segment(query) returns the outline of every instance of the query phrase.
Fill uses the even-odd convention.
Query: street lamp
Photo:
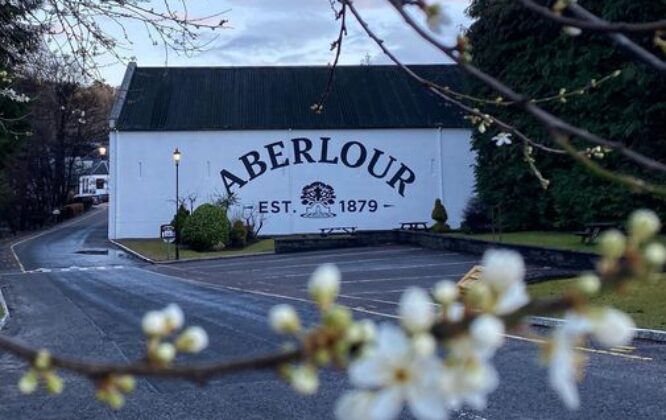
[[[179,224],[178,212],[179,210],[179,165],[181,158],[181,153],[177,147],[173,153],[173,159],[175,164],[176,174],[176,211],[175,216],[176,244],[176,248],[175,257],[177,261],[179,258],[179,249],[180,233],[178,224]]]
[[[103,157],[104,156],[105,156],[107,152],[107,148],[103,146],[100,146],[98,149],[99,155]]]

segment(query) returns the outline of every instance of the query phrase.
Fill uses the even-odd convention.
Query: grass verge
[[[465,235],[463,234],[452,234],[455,236],[492,241],[509,244],[538,246],[579,251],[596,253],[597,249],[595,245],[583,244],[580,237],[572,233],[568,232],[531,231],[525,232],[515,232],[503,233],[500,240],[499,235],[490,233]]]
[[[126,239],[117,241],[125,246],[142,255],[155,261],[165,261],[174,259],[175,253],[175,246],[166,244],[160,239]],[[238,256],[248,254],[267,252],[273,252],[275,248],[273,239],[264,239],[253,243],[241,249],[235,248],[229,248],[221,251],[199,252],[190,249],[180,248],[180,259],[193,259],[217,257]]]
[[[629,314],[634,320],[639,328],[666,330],[666,293],[666,277],[662,277],[658,282],[652,284],[634,282],[626,294],[607,293],[593,298],[592,303],[597,305],[612,306]],[[563,279],[528,285],[528,291],[532,297],[537,298],[555,297],[560,295],[564,290],[571,286],[575,279]]]

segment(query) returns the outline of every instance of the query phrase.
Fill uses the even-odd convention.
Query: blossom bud
[[[666,247],[660,243],[655,242],[646,246],[644,251],[644,255],[645,259],[651,266],[656,267],[662,267],[666,262]]]
[[[628,225],[630,236],[639,243],[643,242],[653,236],[661,230],[661,223],[657,215],[652,210],[642,209],[633,212],[630,216]]]
[[[599,246],[601,254],[606,258],[615,259],[621,258],[625,251],[626,245],[626,239],[623,233],[615,229],[611,229],[602,233],[599,239]]]
[[[184,323],[184,315],[182,309],[176,304],[172,303],[162,310],[165,319],[166,329],[170,332],[180,329]]]
[[[352,322],[352,316],[351,311],[347,308],[343,306],[339,305],[334,305],[331,309],[326,312],[324,316],[324,321],[325,325],[332,328],[344,330],[350,326]]]
[[[458,298],[459,292],[457,284],[455,282],[448,280],[442,280],[436,284],[433,290],[433,295],[436,301],[444,306],[453,302]]]
[[[36,372],[32,369],[21,377],[18,383],[18,386],[21,393],[26,394],[30,394],[34,392],[37,388],[38,384],[38,377]]]
[[[51,357],[50,353],[46,350],[40,350],[37,354],[34,363],[34,367],[39,370],[46,370],[50,368],[51,364]]]
[[[484,314],[475,319],[470,326],[470,334],[474,341],[484,348],[495,349],[502,345],[504,338],[505,327],[503,321],[492,315]]]
[[[411,287],[406,289],[401,298],[399,304],[398,313],[401,319],[403,326],[409,331],[413,333],[427,331],[433,324],[435,317],[435,312],[430,298],[428,294],[424,289],[416,287]]]
[[[323,308],[327,308],[337,297],[339,293],[341,276],[340,270],[334,264],[325,264],[320,266],[315,270],[308,283],[308,289],[311,296],[318,305]]]
[[[628,344],[632,339],[635,333],[635,325],[632,319],[625,313],[612,308],[605,308],[592,317],[592,322],[593,334],[596,340],[601,344],[607,347],[619,346]]]
[[[152,337],[165,335],[167,330],[167,322],[166,317],[164,313],[160,311],[148,311],[144,316],[142,322],[142,328],[145,334]]]
[[[433,355],[436,349],[436,342],[432,335],[428,333],[417,333],[412,339],[412,347],[417,356],[425,357]]]
[[[49,371],[44,374],[44,378],[46,383],[46,388],[49,393],[54,394],[58,394],[62,393],[64,386],[63,380],[56,374],[51,371]]]
[[[120,391],[126,393],[130,393],[134,391],[136,387],[136,382],[135,378],[131,375],[122,375],[114,378],[114,383]]]
[[[577,287],[584,295],[588,296],[592,296],[598,293],[601,287],[601,282],[598,276],[592,273],[587,273],[580,276],[577,280]]]
[[[290,376],[290,382],[293,388],[299,393],[306,395],[313,395],[318,389],[319,385],[319,381],[317,373],[313,367],[307,366],[300,366],[293,369]]]
[[[346,339],[352,343],[363,343],[373,341],[376,336],[376,328],[374,322],[368,319],[365,319],[359,322],[353,323],[347,330]]]
[[[564,26],[562,30],[567,35],[574,37],[578,36],[583,32],[580,28],[572,26]]]
[[[104,389],[100,389],[97,393],[98,400],[103,402],[109,405],[112,409],[117,410],[121,409],[125,403],[125,398],[121,393],[114,390]]]
[[[170,343],[162,343],[155,349],[154,356],[157,361],[163,364],[167,364],[171,363],[174,359],[176,355],[176,348]]]
[[[275,332],[292,334],[298,332],[301,327],[298,315],[292,306],[287,304],[280,304],[271,308],[269,312],[269,323],[271,327]]]
[[[493,297],[492,296],[492,292],[489,286],[484,282],[476,282],[472,284],[464,295],[465,301],[471,308],[483,310],[487,310],[491,306]]]
[[[176,347],[178,351],[189,353],[198,353],[208,346],[209,339],[205,330],[197,325],[186,329],[178,338],[176,342]]]

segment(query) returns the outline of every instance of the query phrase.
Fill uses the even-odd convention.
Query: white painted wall
[[[170,223],[175,210],[175,170],[171,154],[177,146],[182,153],[180,168],[180,197],[195,193],[198,197],[197,205],[209,201],[216,193],[223,194],[226,190],[220,174],[222,170],[230,171],[247,182],[241,189],[234,185],[243,206],[251,205],[268,211],[262,234],[278,234],[318,232],[320,227],[355,226],[361,229],[391,229],[406,221],[432,222],[430,216],[435,198],[442,197],[449,214],[449,224],[459,226],[463,209],[473,190],[473,170],[474,156],[470,149],[470,131],[461,129],[384,129],[380,130],[316,130],[173,132],[112,132],[110,142],[111,182],[109,232],[110,238],[133,238],[158,237],[160,224]],[[303,187],[317,181],[333,186],[336,196],[335,203],[319,210],[336,215],[326,218],[302,217],[309,212],[300,199]],[[350,141],[361,142],[368,152],[364,164],[355,169],[342,163],[341,148]],[[248,182],[248,172],[239,157],[256,150],[267,167],[265,173]],[[295,163],[293,138],[309,138],[313,145],[309,155],[317,162],[308,164],[306,156],[301,155],[302,164]],[[381,174],[389,162],[387,154],[395,158],[385,178],[379,179],[368,174],[368,165],[376,149],[382,151],[374,172]],[[405,184],[403,194],[399,190],[400,182],[396,180],[393,187],[387,183],[402,165],[410,168],[401,174],[407,179],[411,170],[415,176],[413,183]],[[338,158],[338,164],[321,163],[321,137],[328,137],[329,159]],[[360,147],[355,144],[348,146],[347,163],[355,164],[360,156]],[[286,166],[272,169],[267,145],[280,141],[284,143],[273,147],[276,163]],[[356,211],[351,213],[350,200],[356,201]],[[361,200],[366,200],[365,208],[360,212]],[[240,215],[242,208],[232,210]]]

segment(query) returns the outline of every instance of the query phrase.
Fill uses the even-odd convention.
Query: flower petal
[[[373,420],[389,420],[398,417],[401,411],[403,403],[403,396],[400,388],[396,387],[389,387],[378,392],[374,400],[370,405],[370,418]]]
[[[446,403],[442,394],[438,393],[435,387],[426,388],[420,387],[409,387],[407,390],[407,401],[411,412],[417,419],[426,420],[445,420],[448,416]]]
[[[354,386],[363,388],[368,387],[378,387],[388,384],[390,380],[390,368],[381,357],[379,354],[373,353],[358,360],[352,363],[349,368],[349,375],[350,381]]]
[[[374,398],[374,393],[369,391],[352,391],[344,394],[336,403],[334,413],[336,418],[340,420],[365,420],[369,418],[369,410]]]

